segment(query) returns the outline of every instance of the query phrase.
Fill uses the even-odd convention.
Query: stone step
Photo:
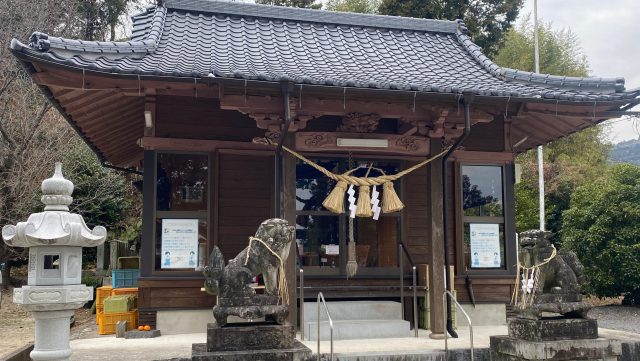
[[[334,320],[333,340],[363,339],[396,338],[411,337],[410,326],[410,322],[396,319],[377,319],[375,320]],[[308,340],[317,340],[318,328],[316,321],[312,322],[305,322],[305,338]],[[320,321],[320,340],[330,340],[330,326],[328,321]]]
[[[378,320],[401,319],[401,305],[399,302],[387,301],[340,301],[336,302],[327,302],[327,307],[331,315],[332,320],[336,321],[343,320]],[[315,322],[317,319],[317,302],[304,302],[304,322]],[[320,320],[328,320],[323,306],[321,304],[320,309]]]
[[[444,350],[433,350],[402,352],[382,352],[352,353],[340,353],[334,354],[334,360],[339,361],[466,361],[470,360],[470,351],[467,349],[451,349],[447,358]],[[489,348],[474,349],[474,361],[491,361],[495,360]],[[330,354],[322,352],[322,360],[330,360]]]

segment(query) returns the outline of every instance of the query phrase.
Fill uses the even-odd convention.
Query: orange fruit
[[[151,329],[150,325],[145,325],[144,328],[145,331],[150,331]]]
[[[138,325],[138,330],[141,331],[145,330],[144,329],[144,326],[140,325],[139,327]]]

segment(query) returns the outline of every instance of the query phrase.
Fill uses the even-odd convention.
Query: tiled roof
[[[573,101],[610,101],[636,98],[640,91],[625,91],[623,79],[561,77],[520,71],[500,67],[488,59],[466,34],[466,29],[461,21],[446,21],[345,13],[259,5],[236,2],[204,0],[165,0],[162,4],[134,17],[131,42],[100,42],[71,40],[34,33],[28,46],[13,39],[11,46],[13,50],[27,56],[84,69],[113,73],[197,78],[216,77],[271,81],[288,80],[298,84],[307,84],[449,93],[471,92],[479,95],[523,97]]]

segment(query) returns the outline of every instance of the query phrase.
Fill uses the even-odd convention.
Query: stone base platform
[[[296,333],[295,327],[291,325],[279,325],[262,322],[261,323],[229,324],[221,328],[217,323],[209,323],[207,329],[207,343],[206,351],[210,352],[219,351],[234,351],[268,349],[287,349],[293,347],[295,339]]]
[[[291,325],[282,325],[264,322],[260,323],[229,324],[220,327],[217,323],[209,323],[207,329],[207,344],[192,344],[192,361],[243,361],[247,360],[258,361],[307,361],[311,356],[311,350],[295,339],[295,327]]]
[[[208,352],[206,344],[192,344],[192,361],[279,361],[306,361],[311,359],[312,351],[297,340],[294,340],[292,347],[284,349],[272,349],[228,351],[218,351]]]
[[[515,317],[507,319],[508,331],[509,336],[518,339],[529,341],[548,341],[578,339],[594,339],[598,338],[598,330],[597,321],[593,319],[575,318],[565,318],[561,317],[555,318],[536,320]]]
[[[492,336],[490,339],[491,348],[495,353],[495,361],[543,361],[547,360],[560,361],[617,361],[622,352],[622,349],[620,341],[601,338],[592,339],[547,341],[531,341],[518,339],[508,336]]]

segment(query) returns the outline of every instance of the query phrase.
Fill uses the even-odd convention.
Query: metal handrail
[[[304,313],[304,270],[300,268],[299,272],[300,278],[300,289],[299,293],[300,301],[300,331],[301,339],[304,340],[305,338],[305,334]]]
[[[474,360],[473,334],[472,321],[466,312],[455,298],[453,294],[449,290],[445,290],[443,294],[443,318],[444,324],[446,324],[447,314],[447,309],[446,304],[447,296],[451,297],[451,298],[462,312],[466,318],[469,325],[470,333],[470,361]],[[446,329],[444,333],[445,337],[445,359],[448,359],[448,333]]]
[[[400,287],[401,309],[401,319],[404,319],[404,312],[405,308],[404,303],[404,275],[403,252],[405,256],[406,255],[410,265],[412,268],[412,276],[413,306],[414,335],[417,339],[418,335],[418,324],[417,301],[417,286],[416,267],[411,256],[410,255],[403,242],[399,240],[398,246],[401,251],[400,254],[399,264],[400,268]]]
[[[325,311],[329,321],[330,331],[330,360],[332,361],[334,360],[333,341],[333,331],[334,329],[332,319],[322,292],[319,292],[317,298],[317,353],[318,361],[321,361],[320,346],[320,301],[322,301]]]

